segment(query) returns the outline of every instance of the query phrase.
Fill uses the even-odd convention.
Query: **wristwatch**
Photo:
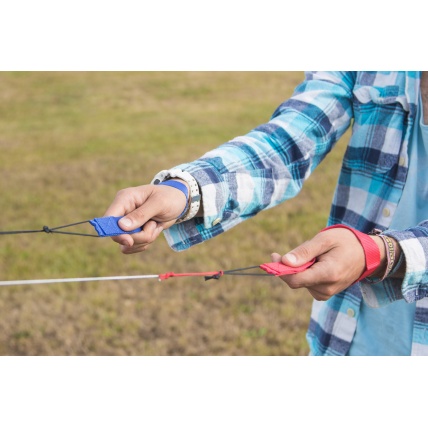
[[[191,219],[196,216],[199,210],[201,197],[199,187],[197,182],[191,174],[185,171],[178,169],[172,169],[170,170],[164,170],[155,175],[151,183],[152,184],[158,184],[167,180],[175,178],[180,178],[188,184],[190,192],[189,198],[190,198],[188,210],[182,214],[176,221],[177,224]]]

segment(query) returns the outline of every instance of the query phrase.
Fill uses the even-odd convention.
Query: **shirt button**
[[[404,156],[400,156],[399,161],[399,166],[404,166],[405,162],[405,160],[406,160]]]
[[[221,218],[217,218],[212,222],[212,226],[215,226],[221,222]]]
[[[348,308],[347,311],[347,315],[352,318],[355,316],[355,312],[352,308]]]
[[[385,217],[389,217],[390,215],[390,210],[388,208],[384,208],[382,212],[383,216]]]

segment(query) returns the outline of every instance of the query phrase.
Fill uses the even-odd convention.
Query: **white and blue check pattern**
[[[292,97],[279,106],[269,122],[256,128],[246,135],[234,139],[207,153],[197,161],[177,166],[193,175],[201,188],[205,218],[197,218],[175,226],[164,232],[168,242],[174,250],[180,251],[212,238],[264,210],[277,205],[297,195],[306,179],[352,124],[353,132],[344,159],[330,214],[329,225],[342,223],[367,233],[374,228],[388,229],[403,190],[408,170],[407,148],[413,127],[419,94],[420,72],[308,72],[304,81],[296,89]],[[404,281],[388,279],[376,285],[356,284],[325,302],[314,302],[309,329],[307,335],[312,355],[344,355],[348,352],[355,330],[362,297],[371,306],[381,306],[402,298],[409,302],[417,301],[412,350],[413,355],[428,354],[428,299],[424,299],[428,294],[428,220],[405,231],[386,230],[387,234],[398,240],[406,256],[407,269]]]

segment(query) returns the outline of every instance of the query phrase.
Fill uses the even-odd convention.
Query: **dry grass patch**
[[[118,189],[148,182],[157,171],[196,158],[212,148],[267,121],[274,110],[303,78],[303,73],[214,72],[158,73],[0,73],[0,134],[2,195],[0,229],[7,230],[66,224],[103,215]],[[0,289],[0,354],[5,355],[304,355],[308,352],[305,336],[312,298],[303,290],[294,292],[277,279],[225,277],[218,281],[205,282],[201,279],[173,279],[160,283],[153,281],[46,285]],[[0,241],[0,279],[21,279],[121,275],[235,268],[269,261],[271,251],[285,252],[310,237],[325,225],[344,147],[342,142],[309,181],[302,192],[295,200],[261,214],[222,236],[182,253],[173,253],[161,238],[147,253],[124,257],[110,240],[42,235],[1,236]]]

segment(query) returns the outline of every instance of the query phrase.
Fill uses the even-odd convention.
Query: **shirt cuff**
[[[172,226],[163,232],[168,244],[174,251],[183,251],[194,245],[201,243],[216,236],[240,222],[239,217],[233,210],[233,204],[231,201],[229,184],[227,178],[228,173],[222,174],[210,163],[203,161],[195,161],[195,162],[180,165],[174,168],[180,169],[189,173],[194,177],[200,188],[204,217],[196,217],[188,221],[178,224]]]
[[[365,284],[361,284],[362,294],[368,305],[375,307],[383,306],[396,300],[403,299],[409,303],[414,302],[428,296],[428,272],[427,268],[428,240],[427,232],[426,228],[416,227],[402,231],[388,230],[382,233],[391,237],[397,241],[403,251],[406,263],[406,271],[403,279],[393,278],[388,278],[380,283],[371,285]]]

